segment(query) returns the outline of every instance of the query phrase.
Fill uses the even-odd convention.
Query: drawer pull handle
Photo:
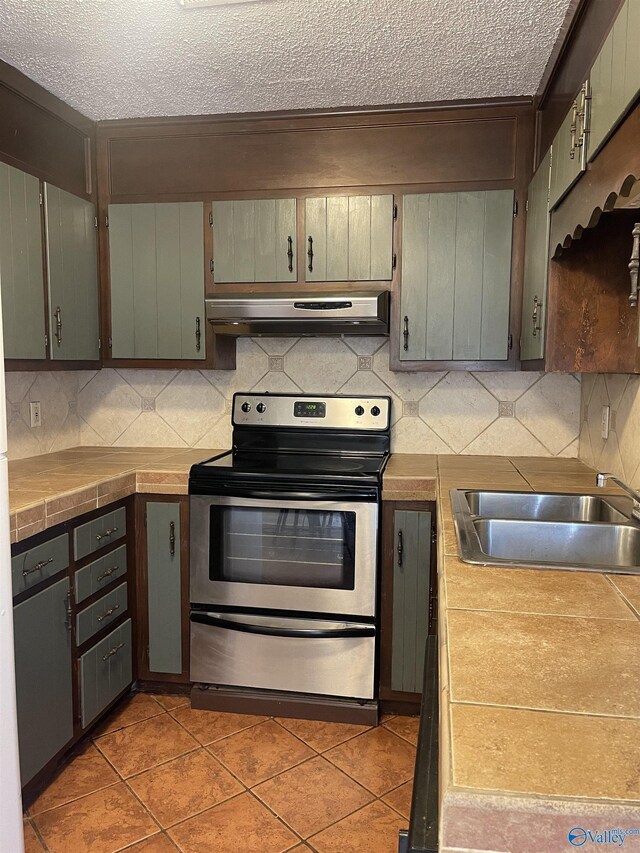
[[[198,353],[201,349],[201,329],[200,318],[199,316],[195,318],[195,330],[196,350]]]
[[[100,541],[104,538],[110,537],[119,528],[114,526],[113,528],[109,528],[101,534],[96,534],[96,541]]]
[[[107,654],[103,655],[102,660],[104,661],[108,660],[111,656],[115,655],[121,649],[125,646],[125,643],[123,642],[112,648]]]
[[[171,520],[169,527],[169,538],[170,556],[174,557],[175,553],[175,544],[176,540],[175,533],[175,523]]]
[[[398,530],[397,553],[397,563],[398,567],[403,567],[403,552],[404,548],[403,543],[403,534],[402,530]]]
[[[110,576],[120,568],[116,565],[105,570],[102,574],[97,577],[97,582],[99,582]]]
[[[31,574],[42,570],[44,567],[53,562],[53,557],[39,562],[29,569],[23,569],[22,574],[24,578]]]
[[[404,341],[403,346],[404,351],[408,351],[409,347],[409,338],[410,334],[409,329],[409,318],[405,315],[403,323],[404,323],[403,337]]]
[[[106,618],[110,616],[120,608],[120,604],[115,604],[114,606],[106,610],[103,615],[97,618],[97,622],[101,622]]]

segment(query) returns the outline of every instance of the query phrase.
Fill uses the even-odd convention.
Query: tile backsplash
[[[239,338],[236,371],[185,370],[105,369],[100,371],[13,373],[6,374],[9,458],[16,459],[77,445],[229,447],[231,439],[230,408],[234,391],[256,391],[390,395],[392,399],[392,450],[399,452],[578,456],[581,383],[575,375],[520,372],[444,372],[394,373],[389,370],[388,341],[380,337],[320,338]],[[29,425],[29,401],[41,401],[43,426],[32,430]]]
[[[640,488],[640,376],[631,374],[592,374],[583,376],[582,389],[580,441],[579,458],[600,471],[612,472],[629,485]],[[603,406],[609,406],[611,418],[609,437],[605,440],[601,436]]]

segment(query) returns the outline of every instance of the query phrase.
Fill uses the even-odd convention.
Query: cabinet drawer
[[[12,569],[12,584],[14,596],[28,589],[37,583],[63,570],[69,566],[69,555],[68,534],[64,534],[13,557],[11,561]]]
[[[127,608],[127,583],[125,582],[90,606],[78,613],[76,619],[76,642],[78,647],[108,625],[116,620],[124,614]]]
[[[80,684],[82,715],[82,725],[85,729],[109,704],[114,698],[132,683],[132,623],[129,619],[80,657]]]
[[[115,580],[125,574],[127,570],[127,557],[126,546],[123,545],[75,572],[75,595],[77,604],[100,590],[105,588]]]
[[[126,510],[124,506],[94,520],[79,526],[74,530],[74,549],[75,559],[80,559],[121,538],[126,534]]]

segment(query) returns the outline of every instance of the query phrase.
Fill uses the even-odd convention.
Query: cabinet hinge
[[[513,210],[513,214],[514,218],[517,217],[518,213],[518,201],[516,200],[514,200]]]
[[[112,337],[109,337],[108,340],[108,346],[110,350],[112,347]]]
[[[98,216],[94,217],[94,226],[97,230],[98,227]]]
[[[525,205],[525,212],[529,213],[529,199],[527,199]]]
[[[109,220],[108,215],[105,215],[105,227],[108,228],[109,228]]]
[[[48,335],[46,332],[44,336],[45,348],[48,346]]]
[[[437,541],[437,531],[434,527],[431,532],[431,541],[434,545]]]
[[[508,348],[510,352],[513,348],[513,336],[514,335],[510,334],[508,336]]]
[[[98,345],[100,351],[102,347],[101,344],[101,339],[99,336],[98,341]]]
[[[393,221],[397,221],[398,215],[398,206],[399,205],[395,204],[393,206]]]
[[[213,273],[214,273],[214,261],[212,258],[210,261],[210,272]]]
[[[42,206],[44,202],[43,194],[41,191],[39,194],[39,205]]]
[[[397,257],[396,253],[393,254],[392,263],[392,269],[395,270],[397,266]]]
[[[213,226],[213,216],[212,212],[209,212],[208,221],[209,219],[209,224],[212,228]]]

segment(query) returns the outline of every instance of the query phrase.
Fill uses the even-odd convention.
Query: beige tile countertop
[[[158,494],[186,494],[189,470],[192,464],[224,451],[211,449],[79,447],[43,455],[9,462],[9,490],[11,543],[20,541],[57,524],[138,492]]]
[[[606,829],[640,829],[640,577],[580,572],[478,567],[460,561],[448,489],[460,487],[546,491],[594,491],[594,471],[575,459],[439,457],[438,461],[439,571],[441,810],[440,851],[508,851],[512,853],[552,853],[572,849],[567,834],[574,826],[597,832]],[[624,847],[638,843],[637,836],[630,836]]]
[[[577,572],[477,567],[460,561],[449,496],[450,488],[475,488],[568,491],[594,491],[594,472],[577,459],[393,454],[382,479],[385,500],[438,500],[439,533],[439,607],[441,702],[440,758],[441,768],[441,853],[457,850],[520,853],[551,853],[571,849],[567,836],[569,829],[640,829],[640,577]],[[18,461],[9,464],[12,542],[20,540],[53,525],[136,492],[187,494],[187,474],[192,463],[222,451],[211,450],[83,447]]]

